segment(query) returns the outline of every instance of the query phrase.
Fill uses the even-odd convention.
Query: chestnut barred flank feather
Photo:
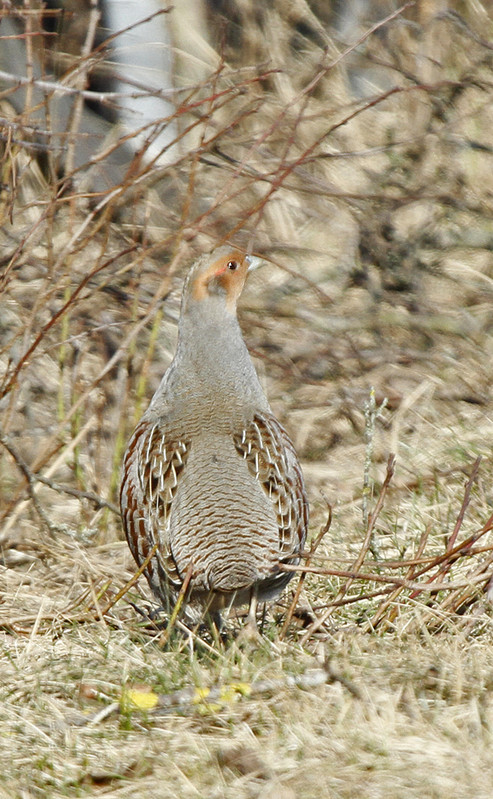
[[[186,601],[216,612],[224,607],[273,598],[285,587],[292,575],[280,569],[280,564],[296,564],[304,544],[308,521],[308,505],[300,466],[290,437],[271,412],[243,340],[236,316],[236,302],[243,288],[250,258],[227,246],[201,258],[191,270],[184,288],[176,354],[147,410],[133,434],[125,454],[121,490],[121,509],[128,544],[139,567],[156,550],[143,571],[156,598],[168,609],[175,601],[186,576],[191,574]]]

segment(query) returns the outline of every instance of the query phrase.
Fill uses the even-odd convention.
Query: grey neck
[[[177,349],[175,356],[151,404],[159,413],[161,404],[167,405],[168,398],[180,408],[180,417],[191,420],[208,418],[213,425],[214,419],[228,419],[235,423],[242,421],[256,410],[268,411],[269,407],[243,339],[236,315],[226,311],[222,299],[213,297],[207,299],[208,309],[190,306],[180,319]],[[166,410],[173,415],[173,406]]]

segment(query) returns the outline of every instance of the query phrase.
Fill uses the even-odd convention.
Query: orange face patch
[[[208,287],[211,281],[216,280],[223,288],[226,294],[226,303],[229,308],[233,309],[240,294],[243,288],[248,268],[248,263],[246,259],[246,254],[233,249],[211,264],[205,271],[198,275],[194,283],[193,290],[193,295],[194,299],[200,301],[206,298],[208,291]]]

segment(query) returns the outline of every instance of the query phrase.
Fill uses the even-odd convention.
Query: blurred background
[[[329,550],[334,554],[362,538],[361,497],[381,484],[390,451],[398,455],[391,510],[380,521],[382,543],[402,555],[429,522],[432,504],[434,533],[444,534],[466,471],[477,456],[492,457],[493,292],[493,21],[490,3],[431,0],[413,2],[301,0],[184,0],[172,7],[156,0],[4,2],[0,10],[1,223],[0,236],[0,540],[4,565],[23,569],[50,559],[49,538],[103,545],[122,539],[116,508],[122,450],[173,355],[182,279],[194,257],[227,240],[263,254],[266,265],[251,277],[239,313],[247,342],[274,410],[294,438],[304,467],[316,528],[325,517],[327,500],[336,510]],[[482,503],[475,522],[492,506],[493,494],[488,476],[478,489]]]

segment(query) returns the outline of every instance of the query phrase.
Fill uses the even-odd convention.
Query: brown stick
[[[385,479],[374,511],[369,518],[367,531],[359,554],[354,564],[353,570],[344,574],[341,572],[338,576],[346,576],[349,578],[336,596],[336,601],[342,599],[349,589],[353,581],[359,578],[359,571],[368,551],[372,537],[373,531],[379,514],[383,506],[386,494],[395,470],[395,454],[390,454],[388,459]],[[330,606],[309,628],[301,640],[301,645],[304,646],[314,632],[320,628],[333,611],[333,606]],[[313,573],[313,567],[300,567],[300,570],[305,569]],[[294,570],[298,570],[298,567],[289,567]]]
[[[299,599],[306,576],[306,571],[302,571],[291,603],[279,636],[280,640],[284,639],[286,633]],[[306,559],[306,566],[309,566],[314,555],[323,538],[329,530],[332,522],[332,509],[331,505],[327,503],[328,507],[328,514],[326,522],[322,527],[311,545],[310,550]]]
[[[163,648],[167,642],[185,599],[193,572],[193,562],[191,561],[188,567],[181,587],[177,599],[167,626],[160,637],[158,643],[161,648]]]

